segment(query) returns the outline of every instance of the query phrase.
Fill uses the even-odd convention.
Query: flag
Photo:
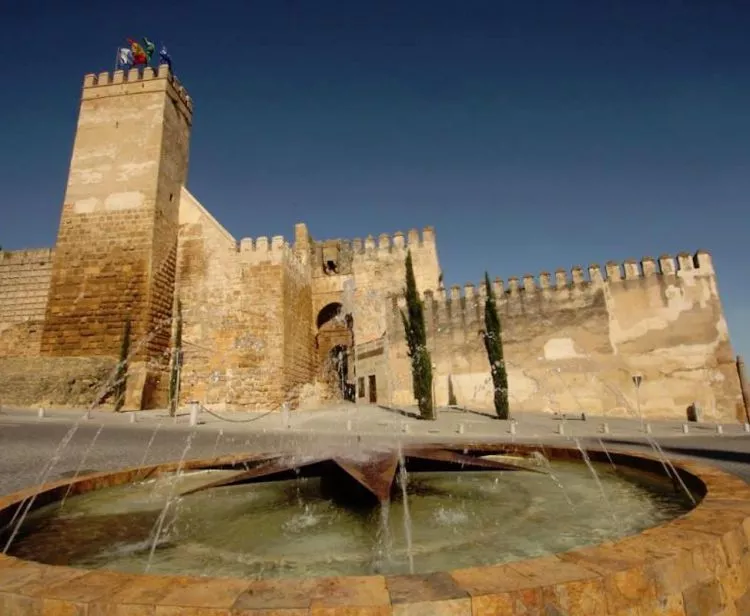
[[[150,62],[155,50],[155,46],[153,42],[150,41],[147,37],[143,37],[143,45],[145,53],[149,62]]]
[[[160,64],[167,64],[171,72],[172,69],[172,62],[171,57],[168,52],[166,47],[163,43],[159,53],[160,59]]]
[[[127,40],[130,44],[133,58],[133,65],[143,65],[147,64],[147,58],[146,53],[142,46],[136,41],[132,39],[128,38]]]
[[[133,64],[133,55],[131,49],[123,47],[119,49],[117,66],[120,68],[130,68]]]

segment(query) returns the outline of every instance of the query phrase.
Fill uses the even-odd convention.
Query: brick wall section
[[[595,267],[589,280],[582,280],[580,270],[573,269],[573,282],[561,271],[558,286],[540,286],[529,276],[523,287],[511,279],[508,290],[497,284],[512,410],[540,410],[574,413],[586,412],[636,417],[638,400],[631,378],[634,373],[643,377],[640,393],[641,410],[646,417],[684,419],[687,406],[695,401],[703,407],[706,417],[731,421],[739,418],[740,389],[710,257],[700,252],[695,257],[680,255],[681,268],[675,268],[673,259],[663,258],[659,273],[652,268],[650,260],[644,260],[646,276],[632,271],[624,278],[612,266],[606,281]],[[449,377],[459,403],[474,408],[492,409],[492,387],[482,338],[484,297],[471,286],[462,291],[456,287],[447,297],[425,298],[429,345],[436,368],[435,388],[438,404],[447,404]],[[399,313],[392,309],[389,326],[390,399],[396,404],[412,404],[410,371]]]
[[[34,356],[39,354],[43,323],[49,288],[53,249],[38,249],[36,250],[0,251],[0,358],[5,357]]]
[[[21,322],[28,319],[39,320],[44,318],[48,294],[54,249],[37,249],[39,250],[0,251],[0,323]]]

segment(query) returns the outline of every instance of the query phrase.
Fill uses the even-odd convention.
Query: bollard
[[[581,419],[582,421],[586,421],[587,419],[585,412],[582,412],[581,415]]]
[[[652,433],[652,429],[650,424],[647,423],[645,426],[645,430],[646,434],[650,434]]]
[[[609,426],[607,422],[603,423],[601,427],[602,433],[607,434],[611,433],[610,432]]]
[[[402,425],[402,432],[404,433],[408,433],[409,429],[409,428],[408,424],[404,423]]]
[[[511,435],[515,435],[516,433],[516,426],[515,422],[512,422],[509,427],[509,431]]]
[[[39,419],[43,419],[45,416],[45,409],[40,407],[38,410],[38,417]]]
[[[136,414],[134,411],[130,413],[130,418],[129,416],[130,423],[136,423],[137,421]]]
[[[682,430],[683,434],[689,434],[689,426],[686,422],[685,424],[682,424]]]
[[[91,414],[90,410],[86,410],[83,416],[83,419],[86,420],[90,420],[91,418]]]
[[[722,425],[717,423],[716,426],[716,433],[720,435],[723,434],[723,427]]]
[[[459,434],[464,434],[464,425],[465,424],[461,423],[457,425],[457,427],[456,432]]]
[[[564,435],[564,424],[562,423],[560,423],[557,428],[557,434],[562,435]]]
[[[196,401],[191,404],[190,413],[189,424],[192,428],[198,424],[198,418],[200,407]]]
[[[347,420],[346,427],[347,432],[351,432],[352,428],[352,422],[351,420]]]
[[[744,426],[744,432],[746,433],[750,433],[750,423],[745,423]]]

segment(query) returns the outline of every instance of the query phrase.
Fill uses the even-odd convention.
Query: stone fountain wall
[[[707,417],[732,421],[743,417],[740,389],[711,259],[706,252],[694,254],[622,263],[607,263],[604,274],[598,266],[590,266],[587,277],[581,268],[573,268],[571,279],[563,269],[554,273],[509,280],[507,287],[499,280],[494,283],[502,325],[512,411],[533,410],[636,416],[638,402],[631,376],[641,374],[640,403],[645,417],[684,418],[687,406],[698,401]],[[493,391],[481,333],[486,290],[469,284],[462,290],[458,287],[424,295],[430,349],[435,367],[435,391],[438,404],[448,404],[449,387],[461,406],[491,410]],[[393,299],[389,329],[389,372],[395,376],[390,385],[391,402],[398,405],[413,404],[408,360],[397,305]]]

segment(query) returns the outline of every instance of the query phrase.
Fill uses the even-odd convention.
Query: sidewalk
[[[161,423],[161,428],[194,429],[203,432],[263,433],[342,434],[369,436],[392,436],[425,438],[470,437],[484,438],[546,439],[553,437],[635,437],[650,434],[657,438],[685,436],[684,425],[690,437],[705,436],[750,437],[750,431],[742,424],[688,423],[666,420],[646,421],[644,432],[640,420],[587,415],[585,421],[580,414],[563,417],[541,412],[521,412],[514,414],[512,422],[498,420],[488,412],[441,408],[436,421],[422,421],[416,417],[416,409],[393,410],[371,405],[354,405],[345,403],[314,410],[283,412],[199,411],[197,426],[191,425],[191,408],[181,408],[173,419],[165,409],[117,413],[107,410],[91,410],[86,420],[84,410],[45,410],[41,419],[35,409],[0,409],[0,422],[53,422],[70,423],[79,420],[86,423],[152,428]]]

